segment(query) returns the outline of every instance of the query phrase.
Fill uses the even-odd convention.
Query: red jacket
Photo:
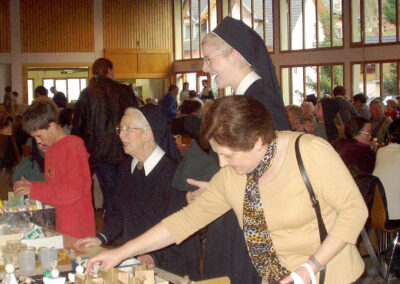
[[[31,198],[51,205],[55,207],[56,227],[57,231],[63,233],[79,238],[87,237],[95,235],[95,225],[94,212],[92,204],[92,200],[91,185],[92,181],[88,161],[88,155],[82,139],[73,135],[68,135],[59,141],[54,145],[47,148],[45,155],[45,182],[32,182],[30,194]]]

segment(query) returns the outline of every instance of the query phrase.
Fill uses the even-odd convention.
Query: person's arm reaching
[[[175,241],[171,234],[168,230],[163,224],[159,223],[138,237],[128,242],[119,248],[108,250],[103,251],[89,260],[87,266],[87,273],[90,274],[94,265],[97,264],[101,265],[103,269],[108,269],[114,267],[120,263],[124,260],[130,257],[161,249],[174,243]]]

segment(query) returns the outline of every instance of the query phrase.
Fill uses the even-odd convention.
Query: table
[[[79,250],[73,248],[74,243],[78,240],[77,238],[67,235],[63,235],[64,237],[64,248],[67,248],[74,249],[75,253],[76,256],[87,257],[91,257],[97,254],[103,250],[105,250],[105,248],[99,246],[91,247],[80,248]],[[184,280],[184,278],[180,276],[168,272],[162,269],[155,267],[157,268],[154,268],[155,275],[156,275],[162,278],[171,282],[180,282]],[[72,270],[72,269],[71,265],[59,265],[58,268],[61,271],[68,271]]]

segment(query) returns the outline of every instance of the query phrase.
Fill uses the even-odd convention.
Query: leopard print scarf
[[[282,279],[289,274],[289,271],[281,265],[275,251],[265,218],[258,186],[259,178],[270,168],[275,157],[278,138],[275,138],[270,144],[265,155],[260,163],[251,173],[247,174],[247,180],[244,200],[243,217],[243,229],[248,251],[252,261],[259,275],[269,282],[276,282]]]

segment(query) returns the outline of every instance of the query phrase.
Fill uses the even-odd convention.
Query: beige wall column
[[[94,0],[94,55],[95,59],[99,58],[104,56],[104,46],[103,25],[103,0]]]
[[[19,1],[14,1],[10,0],[10,15],[13,15],[10,17],[11,21],[10,25],[11,41],[11,83],[13,91],[17,91],[20,95],[18,98],[18,103],[22,103],[22,71],[21,45],[20,24],[20,12]]]

